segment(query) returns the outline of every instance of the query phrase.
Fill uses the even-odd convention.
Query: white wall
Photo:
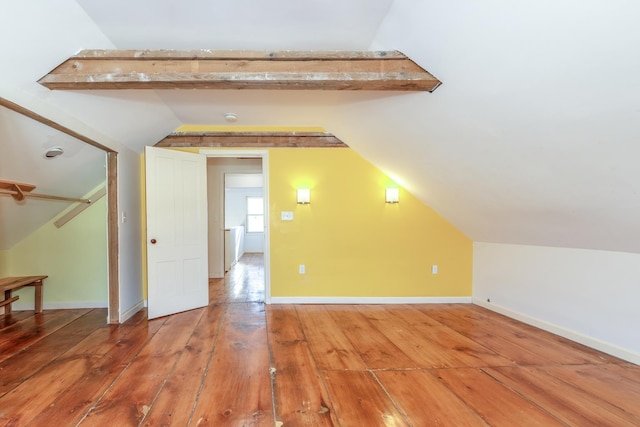
[[[119,314],[120,322],[124,322],[143,306],[142,265],[142,235],[141,186],[141,159],[140,155],[123,147],[118,154],[118,206],[120,223],[118,232],[119,236]],[[123,221],[123,212],[127,218]]]
[[[225,272],[226,272],[241,259],[244,253],[244,227],[240,226],[227,228],[225,235]]]
[[[227,188],[225,191],[225,227],[244,226],[246,232],[246,198],[251,196],[262,197],[264,193],[262,188]],[[244,241],[243,252],[260,253],[264,252],[264,233],[245,233]]]
[[[640,364],[640,254],[577,249],[486,243],[474,243],[473,303],[486,307],[630,361]]]

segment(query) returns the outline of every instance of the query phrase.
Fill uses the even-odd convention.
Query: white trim
[[[618,346],[580,333],[569,329],[564,328],[537,318],[532,317],[493,303],[489,303],[479,298],[473,298],[474,304],[544,330],[584,345],[630,362],[636,364],[640,365],[640,354]]]
[[[270,210],[269,173],[269,152],[266,150],[261,153],[262,161],[263,183],[263,195],[265,203],[265,209],[264,213],[265,217],[265,224],[264,239],[263,254],[265,290],[265,303],[270,304],[271,303],[270,266]]]
[[[108,301],[56,301],[54,302],[43,302],[43,310],[68,309],[98,308],[108,308]],[[34,302],[26,302],[19,303],[17,302],[12,304],[12,310],[19,311],[23,311],[34,310]]]
[[[229,157],[233,158],[238,157],[253,157],[262,159],[263,191],[263,196],[265,204],[264,217],[265,222],[263,255],[264,259],[265,304],[270,304],[272,301],[270,279],[270,241],[269,194],[269,154],[268,150],[224,150],[200,149],[199,153],[208,157]]]
[[[119,319],[119,323],[121,323],[121,324],[125,322],[129,319],[136,313],[142,309],[146,306],[145,301],[141,300],[136,304],[132,307],[120,315]]]
[[[317,297],[271,297],[270,303],[273,304],[428,304],[463,303],[472,303],[472,297]]]

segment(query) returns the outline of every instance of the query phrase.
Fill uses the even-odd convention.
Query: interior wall
[[[237,226],[242,226],[246,228],[247,209],[246,202],[246,198],[251,196],[258,197],[263,197],[264,193],[263,188],[227,188],[225,191],[225,228]],[[245,232],[243,251],[251,253],[260,253],[264,252],[264,233],[259,233],[255,232],[249,233]]]
[[[45,275],[49,276],[44,282],[44,309],[63,308],[77,308],[108,307],[108,291],[106,197],[103,197],[59,229],[53,223],[55,218],[14,246],[10,251],[10,262],[9,270],[10,276]],[[21,297],[14,305],[14,310],[33,310],[33,289],[23,288],[15,293]]]
[[[400,204],[384,203],[384,189],[395,183],[380,170],[351,149],[323,149],[269,148],[270,270],[271,296],[284,301],[288,298],[333,297],[398,297],[471,298],[472,284],[472,241],[428,206],[400,187]],[[224,277],[222,204],[214,205],[211,201],[220,200],[224,186],[223,173],[256,173],[259,169],[235,168],[234,163],[243,160],[209,157],[208,162],[210,277]],[[296,204],[296,189],[302,186],[311,188],[311,205]],[[294,221],[281,221],[281,211],[294,211]],[[306,275],[298,274],[300,264],[306,264]],[[432,265],[438,265],[438,274],[432,274]],[[181,150],[199,152],[194,147]],[[220,149],[221,154],[228,150]]]
[[[0,250],[0,277],[4,277],[9,276],[9,254],[10,254],[8,250]]]
[[[224,206],[223,202],[224,198],[224,175],[227,173],[262,173],[262,159],[245,159],[209,157],[207,160],[207,176],[208,208],[209,220],[208,224],[209,244],[208,252],[209,260],[209,278],[219,278],[224,277]]]
[[[143,306],[143,287],[142,283],[143,265],[146,266],[146,260],[142,260],[142,241],[140,236],[144,236],[142,219],[143,215],[141,191],[143,184],[141,180],[142,171],[140,154],[123,148],[118,155],[118,206],[120,223],[118,232],[119,238],[119,322],[124,322]]]
[[[474,245],[474,277],[473,290],[474,302],[591,346],[640,364],[640,311],[637,306],[640,296],[640,254],[577,249],[486,243],[476,243]]]
[[[385,187],[396,186],[390,178],[351,149],[293,149],[281,148],[269,150],[269,185],[271,264],[271,297],[471,297],[472,241],[423,203],[401,188],[399,204],[387,204],[384,199]],[[297,188],[311,188],[311,204],[301,206],[296,203]],[[293,211],[294,221],[281,221],[282,211]],[[305,265],[306,274],[298,274],[301,263]],[[432,274],[432,265],[438,265],[438,274]]]

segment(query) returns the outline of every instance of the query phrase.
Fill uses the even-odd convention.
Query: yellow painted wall
[[[0,250],[0,277],[5,277],[9,276],[9,267],[8,269],[9,262],[9,258],[10,252],[7,250]]]
[[[472,270],[472,241],[431,209],[401,188],[399,204],[384,203],[384,191],[387,186],[394,186],[392,181],[377,168],[350,149],[280,149],[269,151],[269,171],[271,263],[271,288],[273,297],[310,296],[412,297],[419,296],[471,296]],[[296,201],[296,188],[311,188],[311,204],[299,206]],[[281,211],[294,211],[294,221],[281,221]],[[300,275],[297,270],[300,264],[305,264],[306,274]],[[436,276],[430,272],[433,264],[438,265],[439,272]]]
[[[472,241],[422,202],[400,188],[400,204],[384,203],[384,188],[394,185],[391,179],[351,149],[294,149],[278,148],[269,150],[269,170],[271,278],[271,295],[275,297],[309,296],[404,297],[472,296]],[[296,204],[296,188],[311,188],[311,205]],[[289,222],[280,220],[282,211],[294,211],[294,221]],[[305,264],[306,274],[300,275],[297,270],[300,264]],[[431,267],[438,264],[438,275],[431,274]]]
[[[183,125],[176,129],[175,132],[215,132],[213,131],[222,132],[325,132],[325,128],[314,126],[247,126],[225,126],[197,125],[189,124],[187,125]]]
[[[10,259],[9,272],[11,276],[34,275],[49,275],[44,284],[44,304],[51,303],[55,306],[59,305],[80,307],[106,306],[108,299],[106,197],[103,197],[58,230],[54,225],[52,220],[14,246],[10,251]],[[33,289],[24,288],[15,293],[21,296],[16,304],[33,303]]]
[[[331,149],[274,148],[269,150],[269,177],[271,280],[271,296],[278,297],[313,296],[334,297],[469,297],[472,293],[472,241],[430,208],[400,187],[400,204],[384,203],[384,188],[397,185],[376,167],[349,148]],[[311,205],[296,204],[296,190],[303,187],[311,189]],[[281,211],[294,211],[294,221],[281,221]],[[297,268],[305,263],[306,274],[300,275]],[[438,275],[433,275],[430,268],[438,264]],[[194,148],[182,148],[183,151],[199,152]]]

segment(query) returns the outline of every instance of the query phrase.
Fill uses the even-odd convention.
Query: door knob
[[[155,239],[151,239],[150,242],[152,244],[156,244],[157,240]]]

